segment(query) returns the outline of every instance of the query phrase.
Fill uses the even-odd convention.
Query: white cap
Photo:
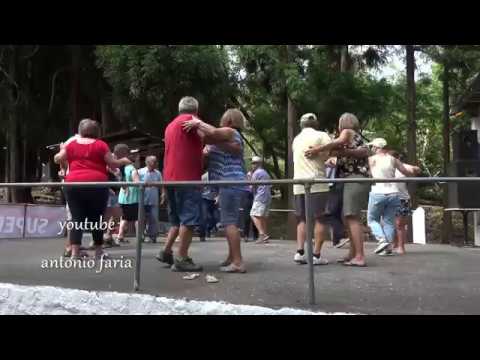
[[[262,163],[262,158],[261,158],[258,156],[253,156],[251,160],[252,163]]]
[[[373,146],[377,148],[383,149],[386,145],[387,147],[387,141],[385,139],[381,138],[377,138],[367,144],[368,145]]]
[[[302,116],[300,119],[300,124],[301,124],[311,119],[315,119],[313,120],[317,121],[317,118],[315,114],[311,113],[307,113],[303,115]]]

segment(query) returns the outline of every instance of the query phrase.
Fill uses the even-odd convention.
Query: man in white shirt
[[[328,153],[320,153],[315,157],[308,159],[304,154],[310,147],[320,145],[325,145],[331,142],[329,135],[325,132],[317,130],[319,124],[315,115],[309,112],[301,117],[300,122],[301,132],[294,140],[292,145],[294,165],[294,179],[326,179],[325,161],[328,159]],[[329,189],[329,184],[314,184],[311,188],[311,207],[310,211],[315,222],[314,232],[315,244],[313,261],[315,265],[324,265],[328,264],[328,260],[321,257],[321,249],[326,232],[325,217],[325,212]],[[297,251],[294,257],[294,261],[299,264],[307,264],[304,252],[304,246],[306,237],[305,196],[304,185],[294,185],[295,204],[297,220]]]

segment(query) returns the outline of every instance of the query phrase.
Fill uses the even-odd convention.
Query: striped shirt
[[[242,181],[246,180],[246,175],[244,159],[244,147],[243,140],[239,132],[235,130],[234,141],[241,145],[241,154],[232,154],[215,145],[210,146],[208,161],[209,180],[235,180]],[[244,191],[248,191],[248,187],[244,186],[232,186],[231,188]]]

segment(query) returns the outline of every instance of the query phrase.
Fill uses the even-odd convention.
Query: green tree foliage
[[[385,80],[377,80],[363,71],[370,66],[378,66],[384,61],[385,51],[377,53],[375,47],[368,47],[365,51],[350,55],[348,59],[349,71],[341,71],[341,47],[327,46],[294,46],[292,56],[289,62],[285,45],[243,45],[231,47],[233,63],[232,68],[237,75],[238,90],[238,102],[248,111],[251,128],[251,135],[257,138],[264,150],[264,156],[271,159],[275,173],[279,177],[283,176],[275,156],[281,158],[280,162],[284,162],[286,157],[287,119],[287,93],[295,104],[299,113],[314,112],[319,116],[322,128],[332,131],[336,129],[339,116],[346,111],[356,113],[363,124],[380,119],[386,112],[391,89]]]
[[[113,90],[113,102],[115,113],[119,119],[130,126],[138,125],[145,128],[154,133],[161,134],[165,125],[177,112],[178,101],[185,95],[195,96],[200,101],[200,113],[208,121],[216,121],[229,103],[234,90],[231,79],[226,51],[221,46],[209,45],[181,46],[165,45],[136,46],[132,45],[109,45],[96,47],[97,64],[104,74]]]

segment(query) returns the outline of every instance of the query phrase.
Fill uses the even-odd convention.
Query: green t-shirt
[[[138,187],[127,187],[127,191],[123,188],[120,189],[118,200],[119,204],[123,204],[125,205],[138,203],[139,199],[139,191]],[[133,165],[127,165],[124,170],[125,174],[125,181],[130,182],[134,181],[132,175],[135,168]]]

